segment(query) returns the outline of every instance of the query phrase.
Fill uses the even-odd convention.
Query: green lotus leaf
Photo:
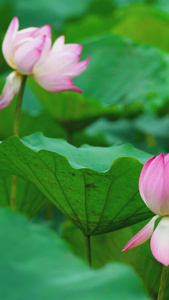
[[[74,131],[83,128],[97,119],[103,117],[114,120],[123,117],[132,118],[139,114],[146,109],[152,110],[164,106],[168,100],[169,88],[169,79],[168,75],[169,71],[168,54],[154,47],[145,45],[138,45],[128,38],[108,34],[106,35],[99,35],[82,41],[83,48],[82,55],[82,59],[91,58],[89,65],[83,74],[74,79],[75,85],[82,89],[83,94],[81,95],[74,92],[54,93],[47,92],[38,85],[33,80],[29,79],[28,83],[30,87],[45,108],[51,115],[57,121],[69,131]]]
[[[16,137],[11,137],[0,144],[0,169],[17,175],[32,183],[50,200],[71,220],[87,235],[99,234],[119,229],[138,222],[151,216],[152,212],[146,207],[139,194],[138,185],[139,176],[143,163],[152,156],[136,149],[131,145],[124,145],[108,147],[109,148],[94,147],[87,145],[77,148],[69,144],[64,140],[48,138],[39,133],[26,137],[22,141]]]
[[[46,198],[33,184],[19,177],[18,177],[17,181],[17,185],[16,206],[16,210],[21,212],[25,214],[31,218],[35,216],[39,211],[41,208],[45,206],[47,202],[48,202]],[[11,187],[11,175],[5,174],[1,174],[0,179],[0,195],[1,193],[0,202],[0,206],[3,207],[10,207]]]

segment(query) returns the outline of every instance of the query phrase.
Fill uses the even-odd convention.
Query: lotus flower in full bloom
[[[0,109],[4,108],[10,103],[14,96],[19,92],[23,76],[24,75],[30,75],[45,89],[52,92],[59,92],[69,90],[80,92],[82,91],[78,87],[74,86],[72,78],[73,78],[79,75],[88,67],[89,59],[79,62],[82,46],[78,44],[65,44],[64,35],[57,38],[52,47],[51,44],[51,28],[49,24],[39,28],[32,27],[18,31],[19,25],[18,17],[14,17],[9,26],[3,41],[2,48],[3,55],[9,66],[15,70],[8,76],[1,96],[0,97]]]
[[[139,231],[127,244],[124,248],[123,251],[136,247],[143,243],[151,237],[151,241],[150,244],[152,253],[155,258],[164,265],[167,266],[169,265],[169,155],[159,154],[161,155],[155,156],[146,162],[141,172],[139,182],[139,189],[141,196],[143,200],[147,206],[152,212],[156,214],[148,223],[148,224]],[[155,230],[154,230],[156,218],[163,217],[160,221]]]

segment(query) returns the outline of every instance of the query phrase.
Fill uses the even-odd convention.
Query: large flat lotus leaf
[[[56,300],[73,299],[91,300],[95,299],[104,300],[106,295],[106,300],[117,300],[121,299],[132,300],[146,300],[150,299],[146,294],[141,285],[139,278],[130,267],[123,264],[111,264],[98,271],[91,270],[86,263],[74,256],[65,242],[58,237],[56,233],[42,226],[36,225],[29,222],[22,216],[10,210],[0,209],[0,240],[2,241],[0,249],[0,263],[1,267],[0,278],[1,283],[0,288],[0,298],[7,300]]]
[[[169,5],[168,1],[162,0],[156,0],[152,3],[159,11],[159,9],[165,12],[165,13],[169,13]]]
[[[82,40],[93,36],[111,32],[114,21],[114,16],[112,10],[109,9],[109,15],[105,14],[106,15],[100,14],[102,15],[92,14],[87,14],[85,18],[81,18],[72,23],[68,22],[66,27],[65,30],[66,41],[69,43],[74,42],[81,42]],[[106,7],[105,2],[102,1],[104,8]]]
[[[90,4],[94,2],[94,0],[84,0],[80,2],[77,0],[72,0],[70,3],[70,0],[58,1],[60,0],[50,0],[47,2],[44,0],[37,0],[25,2],[21,0],[17,0],[13,1],[9,0],[4,0],[6,1],[1,1],[0,5],[0,9],[3,9],[4,16],[8,15],[6,19],[4,18],[6,24],[8,25],[13,15],[17,15],[19,17],[22,29],[27,27],[36,26],[42,26],[45,24],[51,24],[53,29],[60,31],[64,25],[65,19],[73,17],[77,18],[85,14]],[[41,13],[37,14],[37,6],[40,10]],[[9,11],[12,12],[9,17]],[[3,19],[3,14],[2,17]]]
[[[134,5],[126,8],[120,9],[116,11],[114,18],[114,22],[115,24],[112,29],[112,33],[115,34],[131,37],[136,41],[140,43],[144,43],[158,47],[159,47],[169,52],[168,39],[169,41],[169,27],[168,29],[169,16],[158,10],[153,7],[145,5]],[[158,35],[158,40],[157,38]]]
[[[133,122],[133,126],[142,132],[153,135],[154,136],[160,138],[167,139],[168,141],[169,137],[169,120],[168,115],[162,117],[158,117],[153,114],[144,114],[140,116]]]
[[[111,107],[104,107],[102,103],[96,99],[92,98],[84,98],[83,94],[79,94],[75,92],[53,93],[47,91],[41,88],[33,79],[29,78],[28,83],[32,90],[43,105],[46,110],[50,113],[53,118],[69,131],[72,131],[80,129],[86,126],[95,120],[102,116],[105,116],[117,119],[123,112],[121,108],[116,105],[112,105]]]
[[[134,128],[146,137],[147,144],[153,153],[158,154],[164,152],[168,153],[169,151],[168,143],[169,135],[169,120],[168,115],[162,117],[158,117],[153,114],[143,114],[134,120],[133,125]]]
[[[111,0],[113,4],[117,7],[129,6],[130,5],[142,3],[146,2],[148,0]]]
[[[167,140],[165,140],[169,138],[169,130],[168,132],[169,124],[169,120],[167,116],[160,118],[157,117],[153,114],[142,114],[133,120],[125,119],[121,119],[114,121],[110,121],[106,119],[102,119],[98,120],[79,132],[74,133],[73,138],[73,144],[78,147],[84,143],[87,143],[94,146],[110,146],[115,143],[132,143],[132,145],[144,151],[150,152],[157,155],[163,152],[168,152],[168,145]]]
[[[113,104],[122,107],[126,110],[130,110],[137,111],[141,107],[150,107],[158,104],[163,105],[163,100],[168,99],[169,89],[169,79],[168,74],[169,70],[168,55],[160,50],[150,46],[142,45],[136,45],[132,40],[122,37],[110,35],[105,35],[101,36],[97,36],[82,42],[83,48],[82,58],[91,57],[91,61],[89,66],[83,74],[75,79],[75,84],[81,88],[85,97],[91,97],[100,100],[103,105],[108,106]]]
[[[98,234],[107,232],[125,227],[131,224],[136,223],[151,216],[152,214],[141,199],[138,190],[138,180],[142,165],[151,155],[145,153],[136,149],[130,145],[123,145],[106,148],[96,147],[85,145],[80,148],[76,148],[63,140],[46,138],[41,134],[35,134],[25,138],[23,143],[16,137],[11,137],[0,144],[0,169],[13,173],[20,176],[33,183],[49,199],[70,219],[86,234]]]
[[[76,133],[74,133],[73,140],[73,144],[77,146],[79,146],[83,144],[83,143],[87,143],[91,145],[108,146],[109,146],[115,143],[124,143],[131,142],[133,145],[136,139],[136,131],[134,126],[133,123],[135,124],[133,120],[124,119],[120,119],[115,121],[111,121],[102,118],[91,124],[82,131],[80,131]]]
[[[16,210],[21,212],[31,217],[35,216],[39,211],[42,207],[44,207],[47,202],[47,200],[45,196],[31,183],[23,179],[18,177],[17,181],[17,185],[16,206]],[[7,207],[11,206],[10,205],[11,182],[11,175],[2,175],[1,173],[0,180],[0,206]]]
[[[78,42],[85,38],[88,38],[92,36],[110,32],[114,34],[131,37],[136,41],[140,43],[143,43],[159,47],[167,51],[169,50],[168,41],[169,31],[168,27],[169,15],[155,8],[154,5],[147,5],[145,2],[147,1],[140,1],[136,0],[135,2],[127,3],[130,1],[120,1],[125,3],[122,8],[119,1],[115,2],[116,9],[111,9],[108,3],[102,2],[104,7],[108,9],[110,12],[104,15],[91,14],[86,15],[86,17],[82,19],[76,20],[76,22],[68,23],[65,30],[66,36],[68,42]]]
[[[151,0],[153,1],[149,0],[111,0],[112,3],[117,7],[121,7],[132,6],[134,4],[138,5],[139,4],[146,3],[149,5],[147,6],[152,6],[158,9],[157,13],[157,15],[159,10],[160,10],[166,13],[169,13],[169,5],[168,1],[164,0]]]
[[[82,89],[84,95],[79,95],[71,92],[61,93],[52,93],[45,91],[32,80],[29,80],[29,84],[36,96],[53,117],[69,130],[73,130],[81,128],[87,125],[98,118],[102,116],[114,119],[123,116],[127,117],[134,116],[144,109],[151,108],[157,106],[163,106],[166,99],[168,99],[169,89],[169,79],[168,75],[169,71],[168,55],[160,50],[150,46],[140,45],[136,45],[132,40],[122,37],[110,35],[100,35],[82,42],[83,47],[82,60],[91,57],[90,64],[83,74],[74,79],[75,84]]]

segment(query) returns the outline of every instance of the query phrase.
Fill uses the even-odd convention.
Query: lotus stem
[[[19,138],[20,124],[21,107],[22,103],[24,90],[26,82],[27,76],[23,76],[22,79],[22,81],[19,93],[18,94],[16,106],[15,112],[14,123],[13,132],[13,136],[18,136]],[[17,184],[17,176],[13,175],[12,174],[11,187],[11,191],[10,206],[12,209],[16,209],[16,202]]]
[[[157,300],[163,300],[164,298],[165,289],[168,273],[168,269],[167,267],[163,265],[161,277],[160,282],[158,294],[158,296]]]
[[[92,263],[91,250],[91,236],[87,235],[85,236],[86,242],[86,254],[88,262],[90,267],[92,267]]]
[[[13,134],[14,136],[18,136],[19,138],[20,125],[20,121],[21,109],[23,97],[24,90],[26,82],[27,76],[23,76],[22,82],[19,93],[18,94],[16,106],[15,113],[14,121]]]

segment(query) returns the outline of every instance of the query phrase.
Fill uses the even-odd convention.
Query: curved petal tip
[[[151,236],[153,232],[156,219],[160,216],[154,216],[148,223],[148,224],[141,229],[126,245],[122,250],[123,251],[125,251],[131,249],[140,245],[147,241]]]
[[[19,21],[17,17],[15,16],[12,20],[8,28],[5,36],[3,42],[2,47],[2,51],[5,58],[8,64],[12,67],[14,66],[11,63],[10,59],[11,45],[12,41],[16,34],[18,30],[19,26]]]

